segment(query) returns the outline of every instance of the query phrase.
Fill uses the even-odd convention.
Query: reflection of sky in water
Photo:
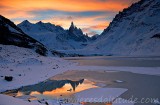
[[[25,95],[29,95],[37,97],[39,99],[53,99],[61,97],[72,97],[73,94],[77,92],[78,92],[91,88],[96,88],[98,87],[94,85],[95,83],[86,79],[81,79],[83,80],[76,81],[66,80],[56,81],[56,82],[54,81],[55,84],[51,83],[53,82],[48,83],[50,84],[46,83],[47,85],[51,85],[53,87],[51,88],[50,86],[46,87],[46,86],[44,83],[43,87],[41,83],[34,86],[33,84],[33,86],[25,87],[21,89],[18,92],[16,96],[20,97]],[[57,86],[57,87],[55,86],[56,84]],[[58,82],[60,83],[57,83]]]

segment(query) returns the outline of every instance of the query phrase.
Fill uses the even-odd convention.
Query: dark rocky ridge
[[[9,45],[13,45],[21,47],[33,49],[38,53],[41,55],[47,55],[47,50],[44,45],[39,42],[26,34],[12,22],[8,19],[1,15],[0,16],[0,44]]]

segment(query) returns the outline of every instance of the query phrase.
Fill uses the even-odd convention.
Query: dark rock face
[[[0,44],[9,45],[13,45],[26,48],[34,49],[35,51],[36,52],[40,54],[41,55],[45,55],[47,54],[47,50],[44,45],[39,42],[36,40],[30,37],[26,34],[12,22],[8,19],[0,15]]]
[[[7,81],[12,81],[13,79],[13,77],[11,76],[6,76],[3,78]]]
[[[69,37],[67,38],[72,39],[76,41],[83,42],[88,42],[86,41],[90,38],[88,36],[84,35],[81,29],[76,27],[72,21],[71,24],[71,25],[68,31],[68,35]]]
[[[151,37],[151,38],[155,38],[160,39],[160,33],[158,34],[156,34]]]

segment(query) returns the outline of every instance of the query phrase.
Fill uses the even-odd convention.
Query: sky
[[[100,34],[109,24],[113,19],[118,12],[123,10],[123,9],[128,7],[133,3],[134,3],[140,0],[0,0],[0,14],[8,18],[16,24],[17,24],[25,20],[29,20],[30,22],[35,23],[39,21],[45,22],[49,22],[53,24],[62,26],[63,28],[68,29],[72,21],[74,22],[74,23],[77,27],[82,29],[84,33],[86,33],[91,36],[96,34]]]

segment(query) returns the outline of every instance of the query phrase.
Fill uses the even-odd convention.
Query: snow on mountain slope
[[[20,47],[31,48],[29,49],[34,49],[35,51],[36,52],[42,55],[47,55],[48,51],[43,44],[42,44],[36,40],[30,37],[26,34],[12,22],[8,19],[1,15],[0,16],[0,44],[9,45],[15,45]]]
[[[84,47],[88,42],[89,37],[85,36],[81,30],[82,29],[79,29],[72,23],[69,29],[70,30],[65,30],[61,27],[60,26],[56,26],[53,24],[49,23],[45,23],[41,22],[41,21],[35,24],[29,22],[29,21],[26,20],[21,23],[17,25],[20,28],[26,33],[32,37],[43,43],[46,46],[51,49],[62,50],[75,49],[79,49]]]
[[[69,69],[69,67],[72,67],[73,63],[63,60],[59,58],[53,57],[48,57],[42,56],[34,52],[33,50],[26,48],[19,47],[11,45],[1,45],[0,43],[0,82],[1,86],[0,87],[0,91],[6,91],[4,90],[19,88],[19,87],[31,84],[34,84],[47,79],[50,77],[59,73],[61,73]],[[12,76],[13,78],[14,79],[10,82],[9,82],[5,80],[4,79],[5,76]]]
[[[110,55],[151,55],[153,56],[160,55],[160,5],[160,0],[142,0],[130,6],[129,8],[125,9],[121,12],[118,13],[108,27],[102,32],[101,37],[98,38],[96,42],[86,47],[86,52],[88,48],[89,50],[90,48],[90,52],[101,53],[99,54]]]

